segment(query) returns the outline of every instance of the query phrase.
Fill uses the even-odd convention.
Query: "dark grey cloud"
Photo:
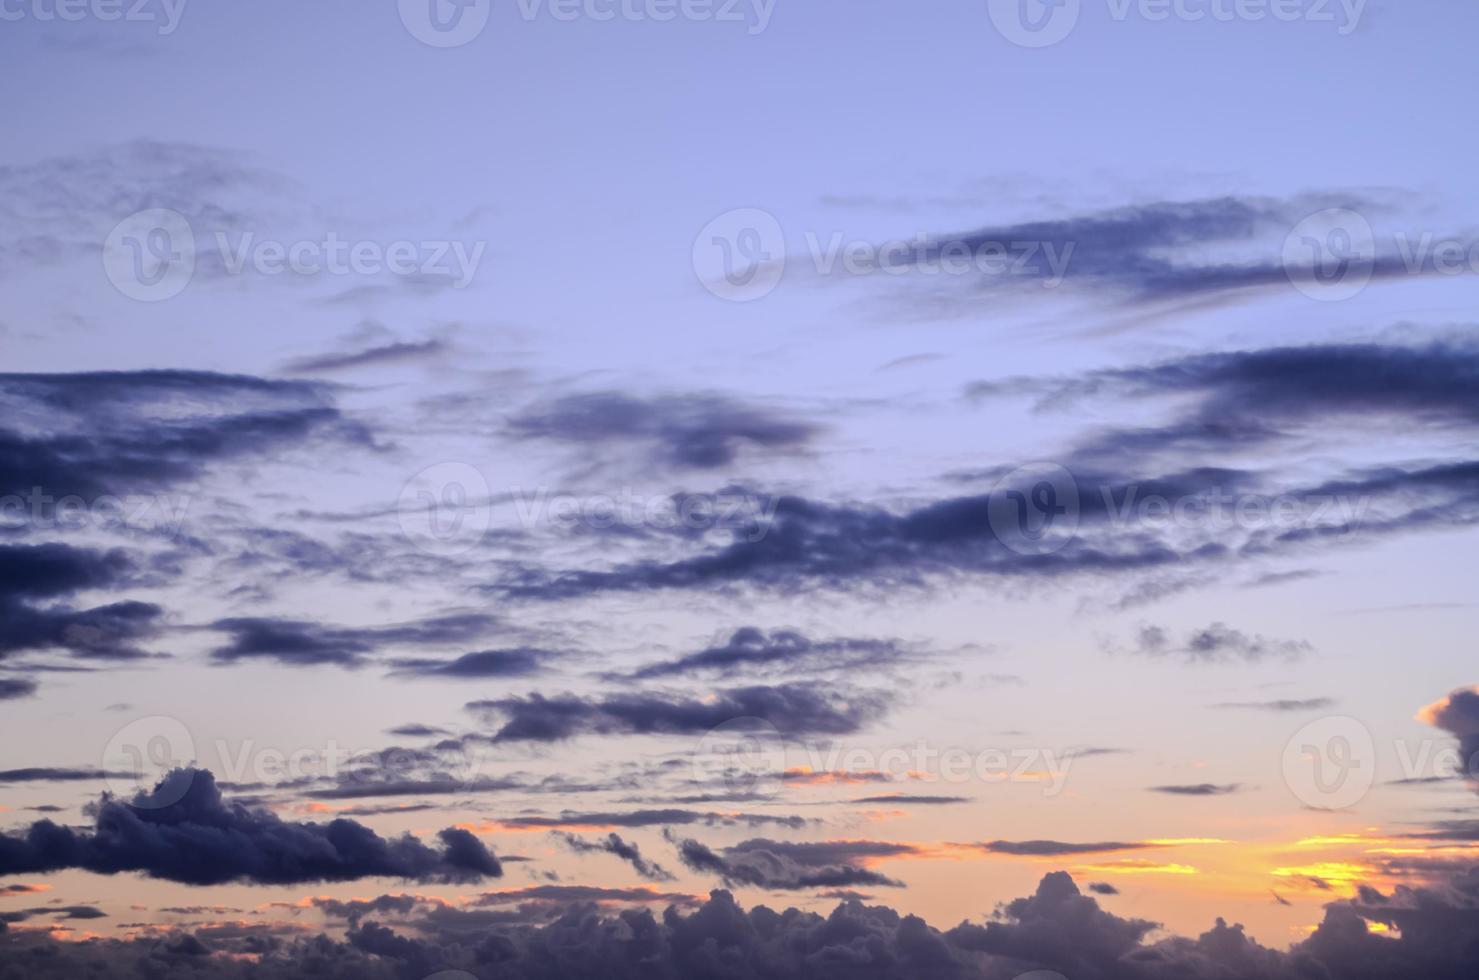
[[[795,630],[766,631],[756,627],[741,627],[724,642],[672,660],[649,664],[625,675],[607,675],[614,679],[642,680],[693,675],[733,676],[739,674],[798,672],[814,673],[893,666],[910,659],[912,655],[896,640],[859,638],[813,639]]]
[[[1084,468],[1053,477],[1059,502],[1076,500],[1076,512],[1040,540],[1025,537],[1020,509],[1042,488],[1043,477],[1030,468],[991,474],[1002,481],[989,492],[951,497],[900,509],[781,496],[768,520],[732,530],[728,537],[688,541],[686,554],[665,546],[660,556],[639,557],[600,567],[562,569],[516,564],[485,590],[503,598],[551,601],[614,593],[648,593],[670,590],[761,590],[772,592],[823,589],[877,595],[969,577],[1040,583],[1067,579],[1132,585],[1123,602],[1150,601],[1226,573],[1228,564],[1258,562],[1415,531],[1470,527],[1479,522],[1479,461],[1366,468],[1315,484],[1285,482],[1264,473],[1218,466],[1183,469],[1162,475]],[[1152,498],[1189,505],[1192,513],[1214,515],[1230,496],[1265,501],[1288,499],[1303,502],[1304,520],[1229,523],[1158,521],[1132,504]],[[1189,639],[1183,655],[1194,660],[1300,656],[1309,651],[1297,641],[1263,641],[1215,627]]]
[[[320,374],[365,367],[390,365],[435,359],[451,349],[444,340],[430,339],[419,342],[403,341],[339,351],[296,359],[283,366],[285,371],[296,374]]]
[[[574,852],[583,854],[602,853],[613,855],[628,863],[641,877],[654,881],[673,881],[676,877],[662,867],[643,856],[637,844],[626,841],[615,832],[595,841],[589,841],[571,833],[557,832],[555,836]]]
[[[853,800],[853,804],[886,804],[909,805],[949,805],[974,802],[971,797],[939,795],[922,795],[897,794],[870,796]]]
[[[1318,283],[1317,272],[1328,274],[1334,270],[1285,261],[1284,242],[1300,221],[1317,211],[1339,206],[1373,216],[1387,209],[1385,203],[1357,194],[1300,196],[1292,199],[1227,196],[1186,201],[1156,201],[1053,219],[994,226],[935,236],[879,263],[882,270],[910,267],[977,269],[980,275],[930,277],[938,293],[930,309],[965,314],[1003,293],[1052,286],[1086,291],[1102,303],[1107,297],[1125,305],[1164,304],[1202,306],[1238,298],[1247,292]],[[1368,276],[1377,281],[1433,274],[1438,268],[1432,256],[1406,257],[1398,246],[1379,238]],[[976,256],[996,256],[995,262],[985,269],[973,262]],[[963,284],[953,295],[937,288],[953,280]],[[1347,262],[1339,271],[1353,276],[1359,271]]]
[[[1458,739],[1463,773],[1471,779],[1479,780],[1479,686],[1468,688],[1460,688],[1421,710],[1419,716],[1422,720],[1451,734]],[[1478,833],[1471,839],[1479,839]]]
[[[76,609],[62,603],[68,596],[85,591],[119,589],[146,582],[147,574],[127,553],[117,549],[104,551],[56,543],[32,545],[0,545],[0,662],[19,652],[65,652],[76,658],[98,661],[138,660],[151,655],[136,645],[160,634],[162,610],[152,604],[128,601],[87,609]]]
[[[219,664],[227,665],[253,660],[268,660],[288,666],[333,665],[347,667],[363,666],[379,651],[398,647],[433,647],[464,643],[485,635],[496,627],[498,621],[492,616],[471,613],[437,616],[407,623],[378,627],[338,627],[310,621],[265,617],[230,618],[213,622],[210,629],[229,634],[230,642],[212,652],[212,659]]]
[[[1185,784],[1165,785],[1150,787],[1150,791],[1167,795],[1192,796],[1217,796],[1233,794],[1240,791],[1244,788],[1239,784],[1220,784],[1202,783],[1200,784]]]
[[[27,678],[5,677],[0,677],[0,701],[15,700],[31,696],[39,689],[36,681]]]
[[[1095,894],[1107,896],[1112,896],[1120,894],[1119,889],[1111,883],[1103,882],[1092,882],[1087,885],[1088,889]]]
[[[393,676],[420,678],[441,678],[464,679],[525,677],[540,673],[546,668],[547,662],[557,656],[553,651],[522,647],[518,648],[485,650],[466,654],[451,660],[421,659],[402,659],[390,661]]]
[[[864,866],[869,861],[910,856],[918,852],[914,845],[867,841],[786,842],[755,838],[718,851],[693,839],[678,840],[679,856],[684,865],[697,872],[714,874],[729,884],[779,890],[865,886],[903,887],[901,883]]]
[[[115,772],[92,768],[34,767],[0,770],[0,784],[31,782],[96,782],[115,778],[133,780],[133,773]]]
[[[773,686],[754,686],[721,691],[704,700],[680,695],[640,693],[589,698],[571,694],[549,697],[540,694],[471,702],[468,709],[505,719],[492,737],[493,742],[555,742],[583,735],[702,735],[724,725],[759,720],[783,735],[841,735],[855,733],[883,715],[890,698],[875,692],[823,690],[816,686],[788,684]]]
[[[1109,430],[1080,447],[1079,454],[1097,458],[1142,456],[1149,452],[1172,450],[1207,452],[1255,448],[1344,422],[1386,422],[1401,426],[1473,428],[1479,421],[1479,345],[1468,337],[1409,344],[1366,342],[1265,348],[1192,355],[1145,366],[1104,370],[1066,379],[1022,378],[973,384],[966,392],[976,398],[1015,393],[1039,394],[1044,409],[1086,398],[1113,397],[1143,401],[1159,396],[1179,406],[1172,421],[1157,427]]]
[[[55,499],[75,494],[88,501],[162,489],[193,479],[212,464],[276,453],[295,446],[327,441],[341,445],[374,446],[369,429],[345,417],[333,404],[333,390],[319,384],[185,370],[153,370],[62,374],[0,374],[0,404],[6,423],[0,423],[0,496],[17,495],[28,499],[37,489]],[[54,509],[36,516],[54,518]]]
[[[502,875],[498,860],[468,831],[451,828],[439,832],[440,848],[432,848],[409,835],[389,840],[350,820],[338,819],[325,824],[285,822],[273,814],[224,800],[209,770],[177,769],[127,804],[105,795],[96,806],[92,831],[78,831],[43,819],[22,831],[0,834],[0,875],[34,874],[74,869],[109,875],[128,872],[194,885],[212,885],[240,881],[262,884],[287,884],[389,877],[439,882],[464,882]]]
[[[635,453],[652,466],[678,470],[707,470],[730,466],[746,451],[797,453],[807,449],[820,432],[819,426],[768,407],[747,403],[721,394],[696,393],[643,397],[612,390],[564,396],[527,409],[510,420],[507,432],[519,439],[548,441],[582,448],[588,452],[619,451],[629,462]]]
[[[404,926],[389,927],[369,920],[373,915],[400,915],[405,901],[393,897],[358,920],[342,941],[322,936],[270,938],[261,930],[180,931],[164,936],[59,942],[44,932],[0,931],[0,980],[68,980],[81,976],[145,976],[171,980],[421,980],[438,971],[462,970],[476,980],[679,980],[723,977],[727,980],[1011,980],[1040,969],[1087,980],[1469,980],[1479,963],[1479,869],[1463,869],[1423,889],[1399,887],[1388,895],[1363,885],[1354,899],[1330,903],[1314,934],[1286,951],[1263,947],[1222,918],[1196,938],[1172,936],[1151,941],[1158,923],[1108,913],[1061,871],[1044,876],[1033,895],[1007,902],[985,923],[966,922],[944,932],[892,909],[847,899],[826,916],[794,909],[741,908],[727,891],[713,891],[706,902],[639,889],[547,886],[484,894],[466,911],[418,901]],[[673,906],[659,916],[646,907],[655,903]]]

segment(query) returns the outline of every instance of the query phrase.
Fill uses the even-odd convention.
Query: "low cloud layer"
[[[0,835],[0,876],[52,872],[74,869],[109,875],[128,872],[194,885],[213,885],[237,881],[259,884],[291,884],[387,877],[436,882],[466,882],[503,874],[498,860],[468,831],[449,828],[440,832],[436,849],[413,837],[384,838],[352,820],[340,819],[324,824],[290,822],[224,799],[209,770],[175,769],[150,792],[142,792],[127,804],[106,796],[97,804],[92,831],[78,831],[43,819],[22,831]]]

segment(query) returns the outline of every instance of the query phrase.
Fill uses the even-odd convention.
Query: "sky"
[[[257,0],[3,0],[0,62],[12,84],[0,176],[0,977],[502,977],[1471,977],[1479,963],[1479,702],[1471,557],[1479,540],[1479,195],[1459,176],[1477,144],[1463,109],[1479,9],[1460,0],[810,0]]]

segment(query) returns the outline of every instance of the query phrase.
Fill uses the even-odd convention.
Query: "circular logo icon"
[[[1375,235],[1370,224],[1360,213],[1347,209],[1333,208],[1317,212],[1298,222],[1285,239],[1282,256],[1285,274],[1296,289],[1315,300],[1330,302],[1347,299],[1361,292],[1373,277],[1376,255]]]
[[[491,491],[481,472],[474,467],[460,462],[444,462],[427,467],[410,479],[402,489],[397,507],[399,522],[403,533],[416,547],[433,554],[450,556],[467,552],[480,545],[490,526],[492,514]]]
[[[476,39],[486,29],[491,13],[491,0],[398,0],[399,11],[402,22],[411,35],[428,46],[443,48],[461,47]]]
[[[1010,42],[1022,47],[1039,48],[1050,46],[1063,40],[1074,30],[1080,15],[1081,0],[987,0],[989,16],[998,32]]]
[[[108,789],[114,796],[131,801],[136,807],[154,809],[168,807],[182,799],[190,786],[189,778],[164,782],[164,777],[174,770],[195,762],[195,746],[190,730],[177,719],[166,716],[151,716],[136,720],[115,733],[104,750],[102,764]]]
[[[194,235],[188,220],[179,212],[168,209],[149,209],[134,213],[117,224],[106,237],[103,247],[103,267],[108,280],[125,296],[139,301],[158,302],[172,298],[184,290],[193,277],[196,263],[196,248]]]
[[[1313,721],[1296,731],[1285,746],[1282,763],[1285,782],[1296,798],[1307,806],[1318,809],[1343,809],[1358,803],[1374,785],[1376,764],[1375,742],[1368,728],[1357,719],[1346,716],[1332,716]]]
[[[1054,463],[1040,462],[1019,467],[999,480],[990,492],[987,503],[987,516],[990,527],[997,540],[1010,549],[1021,554],[1038,555],[1053,553],[1065,547],[1074,540],[1080,520],[1080,496],[1076,480],[1066,468]]]
[[[753,717],[739,717],[708,731],[695,747],[693,758],[693,775],[700,785],[719,785],[729,792],[756,798],[769,798],[777,793],[786,760],[784,740],[774,725],[764,719]]]
[[[708,223],[695,239],[692,250],[693,268],[701,284],[714,296],[734,302],[747,302],[759,299],[773,291],[782,279],[785,269],[785,243],[782,228],[774,215],[760,209],[742,208],[726,212]]]

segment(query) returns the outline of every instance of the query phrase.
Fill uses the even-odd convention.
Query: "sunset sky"
[[[0,3],[0,59],[10,83],[0,181],[0,977],[267,977],[993,977],[1473,977],[1479,970],[1479,671],[1474,654],[1479,493],[1479,190],[1462,174],[1479,144],[1469,111],[1479,7],[1456,0],[1060,0],[712,0],[316,0]]]

